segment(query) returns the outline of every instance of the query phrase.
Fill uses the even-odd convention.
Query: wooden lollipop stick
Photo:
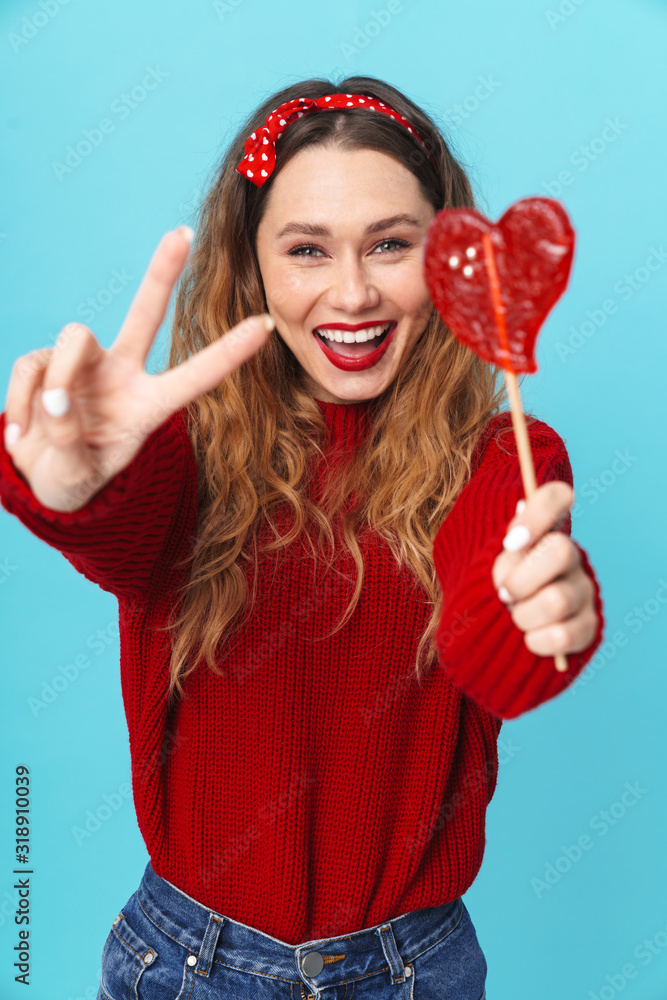
[[[513,426],[516,440],[525,498],[529,499],[537,489],[536,479],[530,443],[521,402],[518,383],[515,373],[504,368],[506,382],[510,399]],[[565,672],[568,668],[566,655],[559,653],[554,656],[556,671]]]
[[[510,401],[513,428],[516,440],[525,498],[529,499],[537,489],[537,485],[529,437],[525,421],[516,373],[509,367],[503,367]],[[485,263],[489,277],[490,288],[501,348],[506,357],[509,366],[511,356],[508,343],[505,319],[505,308],[502,302],[501,291],[496,268],[492,242],[489,233],[484,233],[482,239],[484,249]],[[566,655],[559,653],[554,656],[556,671],[565,672],[568,668]]]

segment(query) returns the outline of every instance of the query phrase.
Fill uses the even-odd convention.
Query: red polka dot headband
[[[345,94],[337,94],[313,99],[302,97],[282,104],[267,117],[265,126],[253,132],[247,139],[244,145],[244,156],[235,169],[258,187],[262,186],[274,170],[276,159],[276,141],[291,122],[314,110],[339,109],[349,107],[360,107],[385,114],[402,124],[415,138],[422,145],[434,167],[436,165],[425,144],[412,125],[401,115],[388,105],[367,95]]]

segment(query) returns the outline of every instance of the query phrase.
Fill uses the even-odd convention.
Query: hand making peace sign
[[[102,348],[89,328],[79,323],[68,323],[61,331],[53,347],[33,351],[18,358],[13,367],[5,403],[5,443],[15,465],[41,504],[54,510],[70,512],[80,508],[135,457],[149,435],[171,415],[199,395],[211,389],[258,350],[266,340],[274,324],[268,315],[249,317],[200,352],[167,372],[151,376],[145,370],[145,363],[168,306],[171,294],[188,257],[192,232],[187,226],[166,233],[160,240],[115,341],[108,350]]]

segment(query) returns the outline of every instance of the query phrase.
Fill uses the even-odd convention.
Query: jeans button
[[[305,975],[312,977],[317,976],[322,970],[324,966],[323,956],[317,951],[312,951],[305,956],[302,962],[302,969]]]

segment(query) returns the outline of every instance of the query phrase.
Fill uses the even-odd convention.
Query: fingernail
[[[519,515],[522,514],[525,508],[526,504],[525,500],[520,499],[517,503],[515,515]]]
[[[191,244],[194,235],[194,230],[190,226],[186,225],[182,225],[178,227],[178,231],[184,235]]]
[[[507,604],[511,603],[513,599],[506,587],[501,585],[498,589],[498,594],[499,598],[503,603]]]
[[[275,327],[275,322],[271,316],[267,314],[264,314],[264,319],[268,332],[272,331]]]
[[[54,389],[42,391],[41,397],[44,408],[48,414],[54,417],[61,417],[65,415],[69,412],[71,405],[70,397],[64,388],[60,387]]]
[[[530,533],[528,528],[524,525],[517,525],[508,532],[503,541],[503,546],[506,551],[516,551],[524,547],[530,539]]]
[[[5,425],[4,436],[5,447],[9,449],[15,445],[20,438],[22,433],[21,426],[17,423],[13,422]]]

